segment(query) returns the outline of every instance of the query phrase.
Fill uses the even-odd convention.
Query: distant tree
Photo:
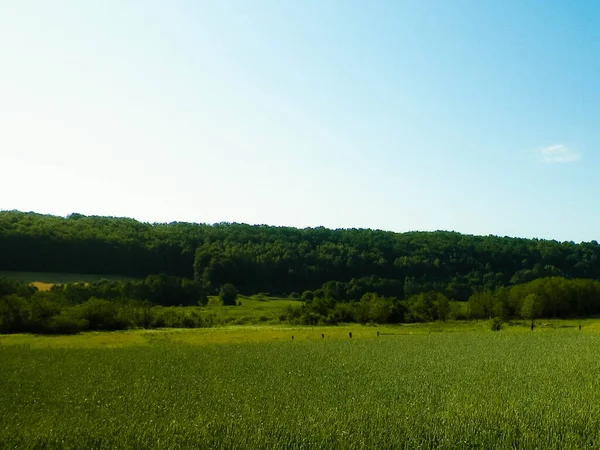
[[[469,317],[476,319],[490,318],[499,315],[497,310],[498,306],[495,307],[496,304],[494,296],[489,292],[478,292],[470,296],[468,302]]]
[[[522,304],[521,313],[521,317],[526,320],[531,320],[532,325],[536,318],[540,317],[543,312],[542,304],[537,294],[530,294],[525,297]]]
[[[25,331],[26,320],[29,313],[27,310],[27,303],[25,299],[15,294],[11,294],[0,299],[0,333],[10,333],[14,332]]]
[[[438,297],[434,305],[437,307],[437,315],[439,320],[446,321],[448,317],[450,310],[450,304],[448,298],[444,295],[438,293]]]
[[[238,292],[234,285],[230,283],[225,283],[227,284],[222,285],[219,292],[219,297],[221,301],[224,306],[235,306],[237,301]]]

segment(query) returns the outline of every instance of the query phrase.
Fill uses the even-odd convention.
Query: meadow
[[[557,322],[530,332],[519,324],[494,333],[483,323],[428,324],[381,327],[225,327],[220,329],[135,331],[58,336],[0,335],[0,448],[78,449],[83,448],[181,449],[284,448],[307,449],[435,448],[462,449],[514,448],[533,449],[598,448],[600,444],[600,335],[597,321],[586,320],[580,333],[575,322]]]

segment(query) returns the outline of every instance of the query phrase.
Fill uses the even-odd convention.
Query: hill
[[[85,216],[78,214],[62,217],[14,211],[0,212],[0,270],[105,274],[138,277],[160,273],[198,279],[212,292],[226,282],[234,283],[242,293],[268,292],[278,294],[317,289],[330,280],[345,282],[367,278],[372,283],[387,282],[393,295],[403,299],[420,292],[439,291],[456,300],[466,300],[474,291],[518,284],[548,276],[600,279],[600,247],[596,241],[581,243],[489,236],[475,236],[445,231],[400,233],[367,229],[296,228],[224,223],[211,225],[174,222],[166,224],[151,224],[125,218]]]

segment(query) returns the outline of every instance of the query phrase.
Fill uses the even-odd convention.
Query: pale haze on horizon
[[[595,1],[374,1],[156,1],[50,2],[21,0],[0,2],[0,210],[18,210],[60,215],[74,213],[130,217],[149,222],[239,222],[303,227],[374,228],[396,231],[440,230],[576,241],[600,240],[598,199],[600,158],[600,3]]]

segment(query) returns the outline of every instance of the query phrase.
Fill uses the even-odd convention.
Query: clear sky
[[[345,0],[259,1],[44,1],[0,1],[0,208],[64,215],[72,213],[133,217],[145,221],[239,222],[297,226],[364,227],[398,231],[443,229],[484,235],[491,234],[579,241],[600,238],[600,1],[475,0],[353,1]]]

